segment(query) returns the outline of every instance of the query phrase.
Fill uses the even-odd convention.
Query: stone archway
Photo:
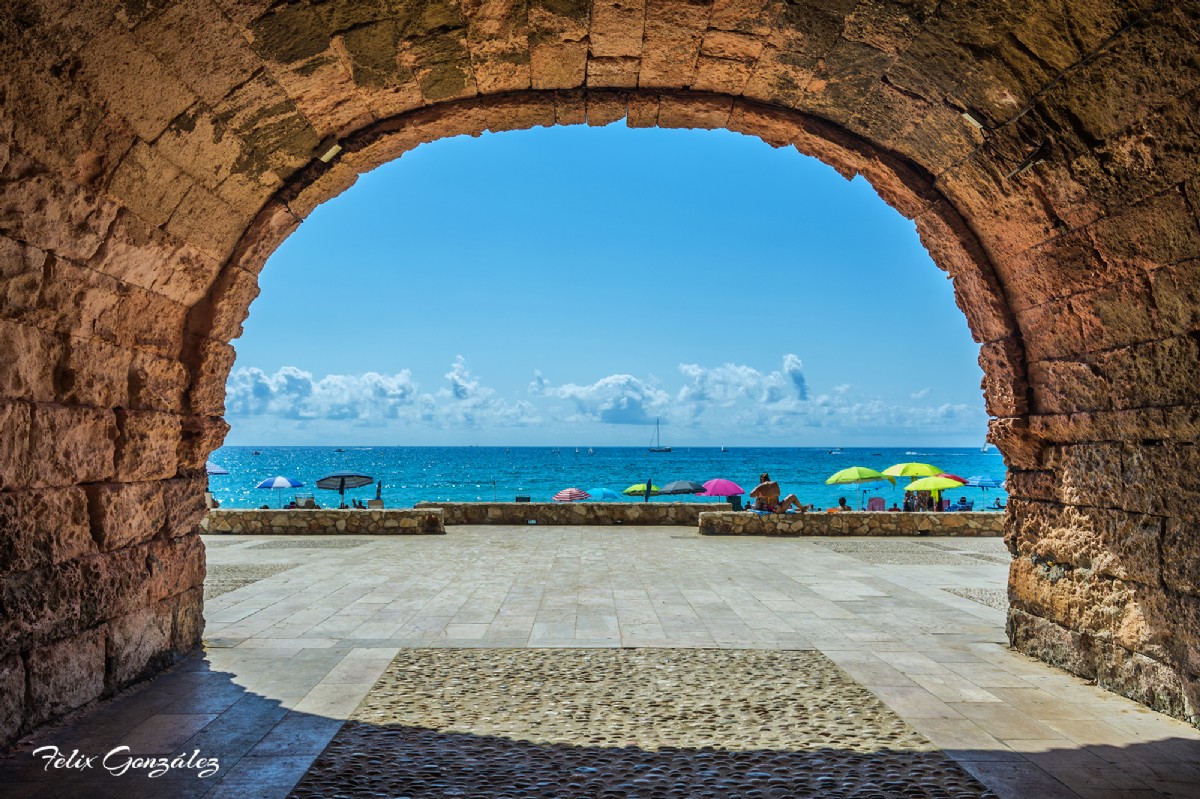
[[[0,729],[3,740],[155,671],[200,641],[204,552],[197,535],[205,458],[224,436],[223,396],[236,338],[267,256],[313,207],[350,186],[358,174],[423,142],[452,134],[583,122],[730,128],[817,156],[849,175],[860,173],[917,226],[935,261],[949,272],[981,353],[992,434],[1010,466],[1011,639],[1017,647],[1165,711],[1194,719],[1200,696],[1199,474],[1200,282],[1200,137],[1187,111],[1200,100],[1200,15],[1195,2],[966,4],[879,0],[596,0],[183,0],[179,2],[18,0],[0,17],[0,351]]]

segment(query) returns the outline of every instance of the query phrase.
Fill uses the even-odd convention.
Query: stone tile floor
[[[706,538],[686,528],[546,527],[455,527],[441,537],[305,538],[292,548],[280,537],[208,538],[211,581],[226,592],[207,600],[206,647],[167,673],[24,743],[0,765],[0,794],[7,797],[287,797],[403,648],[676,648],[818,650],[994,793],[1002,797],[1200,797],[1200,731],[1006,649],[1002,610],[992,606],[1006,579],[1002,544],[994,539]],[[103,754],[120,745],[142,758],[186,761],[155,778],[141,761],[119,777],[101,768]],[[96,758],[92,768],[51,768],[31,751],[50,744]],[[218,758],[218,773],[200,779],[197,758]],[[119,752],[109,764],[129,760]]]

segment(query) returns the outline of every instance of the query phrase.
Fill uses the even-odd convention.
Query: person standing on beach
[[[644,498],[644,502],[648,503],[651,495],[652,489],[652,478],[647,478],[645,485]]]
[[[801,512],[805,512],[808,508],[800,502],[794,493],[780,500],[781,490],[777,482],[772,481],[768,473],[761,473],[760,478],[760,484],[749,493],[755,500],[755,510],[765,510],[771,512],[784,513],[790,508],[795,508]]]

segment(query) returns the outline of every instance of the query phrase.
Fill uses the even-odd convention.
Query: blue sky
[[[814,159],[727,131],[629,129],[620,122],[604,128],[564,127],[441,140],[421,147],[361,178],[353,188],[317,209],[269,260],[237,350],[227,398],[228,444],[428,444],[640,446],[648,444],[655,420],[661,417],[663,444],[749,446],[980,445],[986,430],[977,353],[946,276],[933,265],[911,223],[885,204],[861,177],[848,181]]]

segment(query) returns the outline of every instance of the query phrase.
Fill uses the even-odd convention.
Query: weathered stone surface
[[[115,444],[115,475],[119,480],[132,482],[167,479],[175,476],[178,469],[178,455],[181,438],[181,421],[178,415],[154,411],[123,410],[116,413],[118,432]]]
[[[16,654],[0,660],[0,746],[7,746],[16,736],[24,719],[25,689],[25,670],[23,660]]]
[[[28,655],[27,673],[29,704],[26,724],[34,726],[78,708],[99,697],[104,690],[105,660],[105,629],[101,627],[55,643],[33,649]]]
[[[54,375],[59,401],[65,404],[108,408],[128,405],[129,372],[132,354],[128,349],[97,341],[68,337],[65,342],[65,351]]]
[[[918,513],[863,512],[760,514],[753,511],[705,511],[699,514],[698,529],[702,535],[809,536],[901,536],[924,535],[947,536],[1000,536],[1004,531],[1005,513],[962,513],[958,512]]]
[[[0,397],[38,402],[49,402],[55,400],[54,367],[61,357],[62,345],[59,338],[34,327],[0,319],[0,372]]]
[[[174,613],[172,633],[172,645],[177,652],[184,653],[192,650],[201,644],[205,621],[203,614],[203,605],[204,591],[202,587],[196,587],[179,594],[174,600]]]
[[[63,487],[104,480],[113,475],[113,442],[117,434],[113,411],[89,408],[42,404],[33,406],[30,415],[28,451],[24,454],[26,474],[23,481],[14,480],[12,484],[32,487]]]
[[[185,367],[176,359],[166,358],[141,351],[134,351],[130,361],[128,375],[128,407],[137,410],[154,410],[177,414],[184,410],[183,398],[187,388],[189,376]]]
[[[325,509],[309,510],[287,509],[251,510],[211,510],[201,519],[200,526],[202,532],[212,534],[257,534],[299,535],[308,534],[330,535],[343,534],[418,535],[445,534],[444,511],[441,507],[419,507],[414,509],[352,510]]]
[[[1012,499],[1014,522],[1008,536],[1009,546],[1020,556],[1048,558],[1056,562],[1090,570],[1097,576],[1134,581],[1149,585],[1157,584],[1160,578],[1159,550],[1163,543],[1163,517],[1110,510]]]
[[[91,535],[86,496],[83,488],[71,488],[28,491],[0,491],[0,574],[9,574],[67,561],[97,551]]]
[[[161,481],[163,501],[166,511],[166,526],[164,530],[166,536],[175,538],[196,533],[206,511],[204,493],[207,488],[207,477],[194,477]]]
[[[198,535],[189,535],[177,538],[156,540],[147,545],[143,557],[143,562],[148,575],[146,586],[147,596],[150,602],[155,602],[187,592],[203,585],[206,568],[203,543]]]
[[[230,427],[224,420],[218,417],[183,417],[181,421],[180,439],[177,454],[178,465],[181,470],[193,473],[201,473],[209,454],[221,445]]]
[[[132,544],[142,543],[161,534],[167,519],[163,496],[163,489],[158,482],[139,483],[107,483],[88,485],[86,489],[91,527],[91,534],[100,550],[113,550]]]
[[[172,600],[165,600],[109,621],[106,653],[108,669],[106,680],[108,690],[116,690],[160,670],[174,660],[175,654],[172,644],[175,604]]]

